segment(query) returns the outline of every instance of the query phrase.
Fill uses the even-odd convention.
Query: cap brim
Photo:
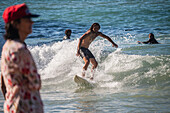
[[[31,14],[23,17],[29,17],[27,18],[31,17],[29,18],[35,18],[40,16],[41,15]]]
[[[30,18],[31,17],[39,17],[41,15],[31,14]]]

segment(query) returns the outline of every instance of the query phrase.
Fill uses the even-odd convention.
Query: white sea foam
[[[143,82],[146,83],[150,82],[150,77],[153,78],[156,76],[160,75],[159,72],[164,64],[163,62],[157,65],[157,62],[162,58],[156,58],[155,56],[151,56],[147,55],[146,56],[136,55],[129,55],[122,52],[123,48],[113,48],[109,42],[105,40],[100,40],[100,39],[96,41],[95,41],[91,44],[89,48],[96,58],[99,64],[97,70],[96,68],[95,77],[94,81],[98,82],[99,87],[101,87],[116,88],[114,87],[120,88],[125,85],[130,85],[137,86]],[[78,43],[78,39],[70,41],[66,40],[65,41],[57,42],[49,44],[45,44],[40,46],[34,46],[29,48],[34,58],[42,78],[42,80],[48,80],[48,79],[56,81],[54,84],[63,84],[67,86],[68,88],[68,84],[72,84],[73,82],[73,78],[75,74],[81,75],[82,69],[82,68],[84,64],[83,60],[79,57],[76,56],[77,47]],[[86,73],[87,77],[91,76],[91,63]],[[167,74],[167,65],[164,66],[164,71],[161,72]],[[159,69],[153,68],[151,67],[154,66],[158,68]],[[148,81],[144,82],[146,78]],[[62,85],[58,85],[59,88]],[[52,83],[47,83],[50,84]]]

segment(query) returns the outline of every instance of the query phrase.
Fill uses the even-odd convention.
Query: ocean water
[[[42,85],[41,94],[44,105],[44,109],[45,113],[53,113],[57,112],[66,113],[126,113],[142,112],[153,113],[166,113],[170,112],[170,0],[92,0],[26,0],[0,0],[0,15],[2,15],[5,8],[11,5],[25,2],[29,7],[31,12],[42,15],[38,18],[34,19],[33,32],[26,40],[27,45],[33,56],[42,79]],[[83,60],[76,56],[76,52],[79,38],[87,31],[94,22],[98,22],[101,26],[100,31],[110,37],[114,42],[118,44],[119,48],[113,48],[109,42],[101,37],[97,37],[95,41],[91,44],[89,48],[96,58],[99,64],[95,74],[95,81],[98,85],[94,88],[83,88],[79,87],[74,83],[73,78],[76,74],[81,75],[82,68],[84,64]],[[151,45],[137,44],[137,41],[144,41],[148,40],[148,34],[152,32],[155,36],[155,38],[162,44]],[[0,52],[4,43],[3,35],[4,33],[4,23],[2,18],[0,18]],[[65,29],[72,29],[71,41],[62,41]],[[3,104],[4,100],[1,91],[0,93],[0,112],[3,112]],[[90,76],[91,64],[87,71],[87,76]]]

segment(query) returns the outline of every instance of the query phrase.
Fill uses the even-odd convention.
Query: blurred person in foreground
[[[36,66],[32,56],[26,45],[24,41],[31,32],[32,34],[32,28],[33,22],[30,17],[37,17],[40,15],[35,15],[30,13],[25,3],[21,4],[15,5],[6,8],[3,14],[3,18],[5,23],[5,27],[6,33],[5,32],[4,38],[6,41],[4,45],[2,50],[1,63],[1,87],[3,94],[5,98],[4,107],[4,113],[43,113],[43,105],[39,91],[41,87],[41,82],[40,75],[38,74]]]

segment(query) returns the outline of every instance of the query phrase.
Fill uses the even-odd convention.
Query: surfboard
[[[95,86],[95,83],[91,81],[81,77],[77,75],[75,75],[74,78],[74,82],[77,83],[78,86],[88,87],[92,87],[91,88]]]

